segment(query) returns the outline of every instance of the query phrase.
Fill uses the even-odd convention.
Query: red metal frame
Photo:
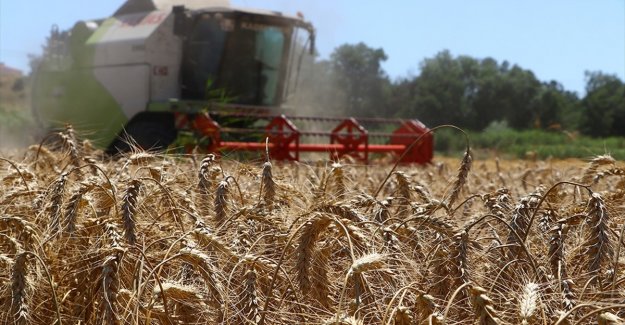
[[[433,137],[428,128],[417,120],[365,119],[360,121],[379,123],[392,123],[400,125],[393,133],[380,133],[370,134],[354,117],[342,120],[331,118],[271,116],[263,115],[257,117],[263,119],[270,119],[264,130],[265,136],[269,139],[268,143],[263,142],[230,142],[222,141],[221,133],[234,131],[230,129],[223,129],[207,113],[197,114],[190,118],[181,113],[175,116],[177,129],[192,128],[204,137],[210,138],[209,145],[206,150],[213,152],[224,149],[254,151],[263,151],[268,147],[271,159],[281,161],[299,161],[301,152],[328,152],[331,159],[335,160],[345,156],[350,156],[366,163],[370,157],[370,153],[393,153],[401,163],[417,163],[422,164],[429,163],[433,156]],[[330,132],[301,132],[290,119],[295,119],[328,122],[341,122]],[[302,136],[329,137],[329,143],[301,143]],[[371,136],[387,138],[387,144],[373,144],[369,143]],[[236,129],[240,132],[249,132],[254,130],[244,129]],[[420,137],[419,141],[415,142]]]
[[[332,130],[330,137],[330,144],[339,144],[343,146],[339,149],[331,152],[331,157],[334,161],[346,155],[352,156],[354,158],[367,162],[369,150],[368,149],[368,132],[353,118],[348,118],[342,122]],[[360,149],[361,145],[365,148]]]
[[[273,118],[269,124],[265,128],[269,143],[273,144],[269,149],[271,159],[282,160],[299,161],[299,155],[300,133],[295,125],[283,115],[281,115]]]
[[[423,124],[414,120],[405,120],[399,128],[395,130],[390,138],[390,144],[397,144],[404,145],[405,149],[396,151],[401,163],[419,163],[421,164],[428,163],[432,160],[433,154],[433,136]],[[421,138],[418,143],[413,144],[420,136]]]

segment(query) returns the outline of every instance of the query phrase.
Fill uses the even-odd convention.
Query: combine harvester
[[[52,30],[41,64],[35,73],[32,101],[34,115],[46,128],[54,128],[69,123],[99,146],[111,153],[130,150],[129,141],[145,149],[164,149],[176,140],[179,134],[192,134],[202,140],[204,150],[212,152],[223,150],[265,150],[267,137],[271,156],[275,160],[299,160],[301,152],[328,152],[333,160],[348,155],[367,163],[372,153],[391,153],[405,163],[428,163],[432,160],[433,139],[427,128],[417,120],[370,118],[343,118],[287,116],[280,107],[293,90],[288,88],[298,77],[302,56],[314,51],[315,29],[300,16],[288,16],[278,12],[232,7],[227,0],[168,1],[164,0],[128,0],[110,18],[77,22],[69,31]],[[307,131],[299,129],[311,124],[326,125],[319,131]],[[395,130],[389,133],[371,132],[367,130]],[[409,146],[421,135],[423,139],[415,145]]]

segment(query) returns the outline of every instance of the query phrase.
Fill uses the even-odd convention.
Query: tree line
[[[582,98],[575,92],[567,90],[557,81],[540,81],[532,71],[506,61],[499,62],[492,58],[476,58],[464,55],[454,56],[446,49],[422,61],[417,75],[391,80],[380,65],[388,58],[383,49],[370,47],[363,43],[339,45],[327,60],[309,60],[303,64],[295,104],[315,113],[369,117],[380,117],[417,118],[429,126],[452,124],[470,130],[481,131],[492,125],[502,125],[515,129],[548,129],[576,131],[592,136],[625,136],[625,83],[616,76],[599,72],[586,72],[586,93]]]

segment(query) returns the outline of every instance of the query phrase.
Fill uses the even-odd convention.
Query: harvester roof
[[[182,5],[186,8],[195,11],[209,11],[232,12],[240,12],[270,16],[276,16],[283,17],[295,20],[302,20],[302,18],[297,16],[285,15],[278,11],[274,11],[258,9],[234,7],[231,5],[229,0],[149,0],[127,0],[114,14],[114,16],[118,16],[136,13],[155,11],[171,11],[174,6]]]
[[[187,8],[194,10],[210,7],[230,7],[230,0],[188,0],[184,1],[178,0],[128,0],[115,12],[114,16],[151,11],[157,10],[162,11],[170,11],[174,6],[183,5]]]

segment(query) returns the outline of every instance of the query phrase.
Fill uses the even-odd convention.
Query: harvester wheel
[[[141,114],[132,119],[126,126],[124,130],[109,147],[107,152],[112,154],[128,152],[137,147],[149,151],[157,151],[166,149],[177,137],[177,131],[174,124],[174,120],[172,114],[156,114]]]

